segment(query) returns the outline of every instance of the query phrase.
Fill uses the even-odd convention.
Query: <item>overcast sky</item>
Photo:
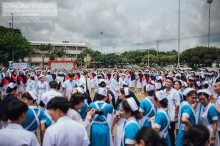
[[[178,50],[178,43],[177,39],[178,35],[178,18],[179,0],[71,0],[61,1],[61,0],[57,2],[58,11],[56,17],[50,17],[38,18],[41,20],[46,20],[49,22],[43,23],[14,23],[14,27],[20,29],[25,37],[30,41],[45,41],[60,42],[64,40],[72,42],[82,42],[89,43],[89,47],[95,50],[101,50],[101,45],[100,32],[103,32],[102,39],[102,53],[108,53],[113,52],[113,47],[115,47],[115,52],[122,52],[131,50],[142,49],[156,48],[156,44],[155,40],[161,40],[159,47],[159,51],[168,51],[174,49]],[[187,38],[208,35],[208,22],[209,6],[206,0],[181,0],[181,29],[180,34],[181,38]],[[214,0],[211,6],[211,29],[210,46],[215,46],[220,48],[220,0]],[[198,37],[200,38],[182,39],[180,43],[180,50],[181,52],[191,47],[200,46],[207,46],[208,42],[208,37]],[[0,25],[8,27],[11,17],[2,17],[2,2],[9,2],[9,0],[0,1],[1,8]],[[27,17],[15,17],[15,20],[20,20]],[[15,2],[17,1],[10,0],[10,1]],[[170,41],[163,41],[171,39]],[[22,0],[23,3],[26,0]]]

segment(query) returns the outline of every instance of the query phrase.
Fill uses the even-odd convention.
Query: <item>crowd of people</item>
[[[51,70],[38,68],[32,69],[26,69],[20,70],[16,69],[10,70],[3,68],[0,71],[0,89],[1,93],[0,104],[0,119],[2,128],[0,131],[0,146],[31,145],[35,146],[39,145],[48,146],[52,145],[63,146],[128,146],[132,145],[141,146],[203,146],[209,145],[214,146],[220,145],[220,72],[212,71],[208,71],[172,70],[158,71],[154,69],[148,70],[120,69],[95,69],[87,70],[81,69],[77,70],[55,69]],[[146,97],[139,101],[135,95],[143,95]],[[40,139],[40,145],[36,135],[39,134]],[[39,129],[39,133],[35,131]]]

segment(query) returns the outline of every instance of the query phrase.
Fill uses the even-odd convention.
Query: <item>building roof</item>
[[[88,47],[89,43],[70,43],[56,42],[51,42],[37,41],[28,41],[32,44],[30,45],[37,45],[46,44],[44,45],[51,44],[53,46],[75,46],[84,47]]]

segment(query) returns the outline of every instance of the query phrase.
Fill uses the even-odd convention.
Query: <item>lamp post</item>
[[[13,13],[11,13],[12,17],[12,60],[14,63],[14,50],[13,37]]]
[[[210,15],[211,3],[214,1],[212,0],[207,0],[207,3],[209,3],[209,21],[208,34],[208,46],[209,48],[210,38]]]
[[[101,36],[101,54],[102,52],[102,36],[103,32],[100,32]]]
[[[180,65],[180,0],[179,1],[179,9],[178,14],[179,12],[178,17],[178,61],[177,66],[179,69]]]

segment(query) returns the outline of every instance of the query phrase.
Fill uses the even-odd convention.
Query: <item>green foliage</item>
[[[204,66],[211,66],[214,61],[220,59],[220,50],[218,48],[214,47],[210,47],[196,46],[198,47],[188,49],[182,52],[180,56],[182,61],[184,61],[186,63],[193,63],[194,65],[201,66],[201,65]]]
[[[20,30],[16,29],[14,29],[13,32],[13,38],[14,54],[14,58],[15,62],[18,62],[20,60],[24,61],[24,58],[29,56],[34,53],[34,51],[31,46],[30,42],[24,37],[22,35]],[[0,62],[1,62],[5,65],[6,65],[8,60],[12,60],[12,29],[3,27],[4,26],[0,26]]]

